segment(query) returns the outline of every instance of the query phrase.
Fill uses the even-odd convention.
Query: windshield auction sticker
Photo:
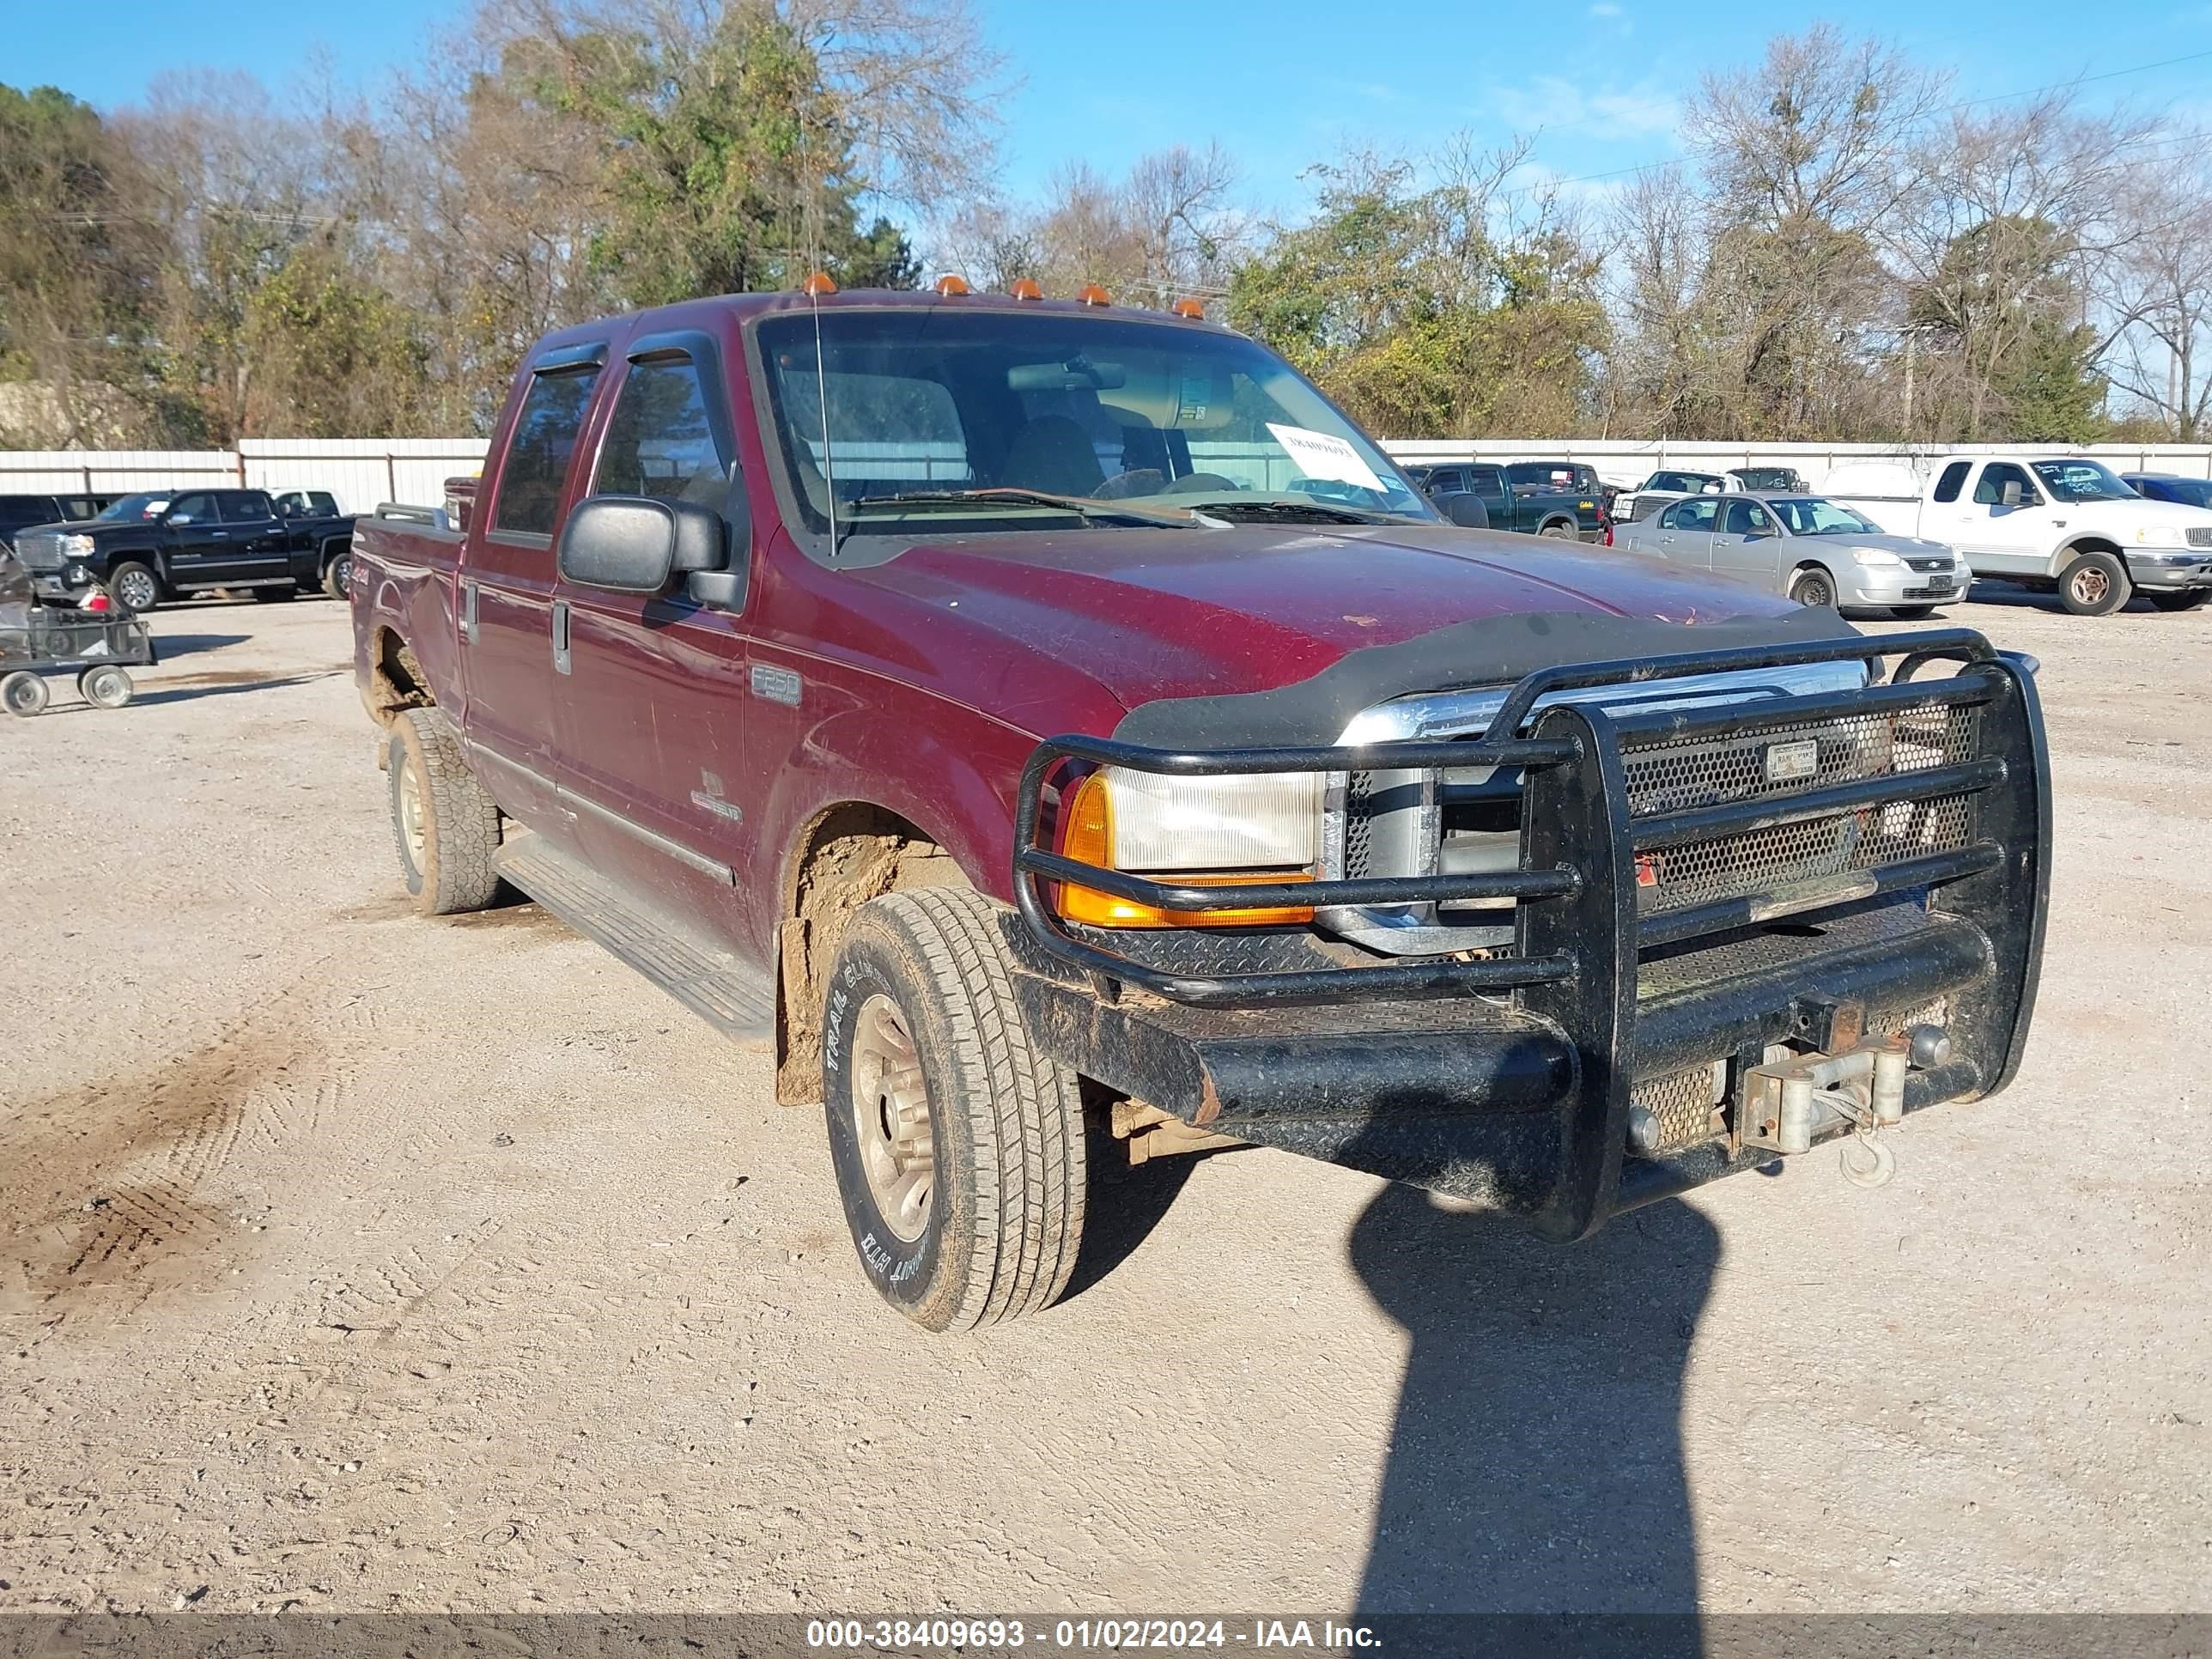
[[[1384,494],[1386,486],[1344,438],[1288,425],[1268,422],[1267,428],[1310,478],[1340,482]]]

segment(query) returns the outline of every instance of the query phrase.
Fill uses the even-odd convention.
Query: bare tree
[[[2212,137],[2199,129],[2162,134],[2152,155],[2148,144],[2135,150],[2127,189],[2117,204],[2123,243],[2107,265],[2103,296],[2113,337],[2105,361],[2116,386],[2154,416],[2181,442],[2202,441],[2212,424],[2212,240],[2202,233],[2203,203],[2212,186]]]

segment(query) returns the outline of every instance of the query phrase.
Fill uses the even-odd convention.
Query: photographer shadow
[[[1697,1553],[1679,1431],[1685,1364],[1721,1253],[1717,1229],[1697,1210],[1669,1201],[1618,1218],[1588,1243],[1559,1247],[1496,1218],[1445,1206],[1419,1188],[1392,1184],[1377,1195],[1354,1225],[1348,1245],[1352,1263],[1379,1305],[1407,1330],[1411,1344],[1356,1610],[1362,1615],[1480,1613],[1672,1614],[1644,1626],[1644,1651],[1698,1651]]]

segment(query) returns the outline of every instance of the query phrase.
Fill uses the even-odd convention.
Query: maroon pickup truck
[[[1087,1162],[1243,1142],[1286,1149],[1480,1202],[1571,1241],[1625,1210],[1832,1139],[1857,1179],[1887,1175],[1887,1130],[1920,1107],[1996,1091],[2019,1065],[2042,950],[2050,813],[2033,667],[1962,629],[1863,637],[1826,611],[1600,548],[1456,529],[1316,390],[1260,344],[1194,317],[1024,297],[831,292],[818,278],[805,294],[726,297],[570,328],[544,339],[515,375],[465,532],[438,508],[390,508],[359,526],[351,577],[361,692],[380,725],[401,867],[427,914],[485,907],[509,883],[618,955],[730,1036],[773,1041],[780,1098],[825,1102],[829,1149],[864,1271],[894,1306],[930,1328],[965,1327],[1045,1307],[1068,1280],[1085,1212]]]

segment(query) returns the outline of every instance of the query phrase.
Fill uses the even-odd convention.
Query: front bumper
[[[1967,598],[1974,579],[1971,569],[1961,562],[1948,570],[1925,572],[1909,569],[1844,565],[1836,571],[1839,605],[1844,608],[1937,605],[1961,602]]]
[[[2044,926],[2049,816],[2041,720],[2028,672],[1964,629],[1547,671],[1522,682],[1486,738],[1455,743],[1179,754],[1077,737],[1042,744],[1023,777],[1015,861],[1017,991],[1035,1038],[1066,1065],[1206,1131],[1305,1153],[1519,1214],[1556,1238],[1584,1237],[1612,1214],[1777,1157],[1775,1130],[1750,1108],[1756,1071],[1805,1053],[1845,1053],[1923,1023],[1943,1026],[1951,1048],[1905,1077],[1902,1110],[1994,1092],[2016,1069],[2033,1001]],[[1304,884],[1297,900],[1321,907],[1492,897],[1516,905],[1510,951],[1375,963],[1352,951],[1255,955],[1255,972],[1178,972],[1148,945],[1067,927],[1049,908],[1048,883],[1069,878],[1169,909],[1242,908],[1285,901],[1265,885],[1190,888],[1072,864],[1046,849],[1048,781],[1080,764],[1109,764],[1188,776],[1258,771],[1352,771],[1388,767],[1519,765],[1525,777],[1519,869],[1486,876],[1415,876]],[[1759,784],[1730,799],[1654,803],[1647,781],[1674,756],[1811,732],[1916,730],[1963,716],[1972,751],[1790,791]],[[1821,659],[1904,657],[1892,684],[1754,705],[1620,714],[1566,702],[1529,718],[1538,696],[1571,687]],[[1816,879],[1696,889],[1697,902],[1656,908],[1645,873],[1671,856],[1711,883],[1709,848],[1802,833],[1864,851]],[[1941,844],[1889,829],[1950,813]],[[1917,668],[1947,657],[1961,665],[1954,678],[1914,680]],[[1226,941],[1191,939],[1219,963]]]
[[[2172,589],[2212,586],[2212,550],[2167,551],[2147,552],[2131,550],[2125,556],[2130,574],[2136,586]]]

